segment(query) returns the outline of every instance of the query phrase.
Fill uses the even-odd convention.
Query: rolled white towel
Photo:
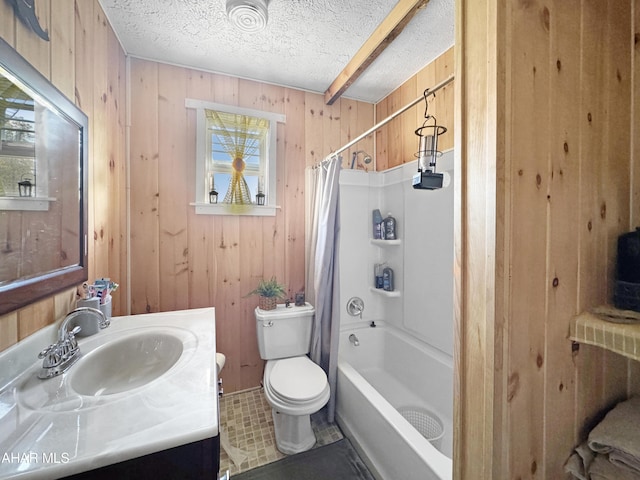
[[[226,362],[226,357],[224,354],[220,353],[216,353],[216,358],[217,372],[220,373]]]

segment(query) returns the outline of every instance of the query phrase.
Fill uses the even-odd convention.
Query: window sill
[[[48,211],[50,202],[56,201],[56,199],[51,197],[0,197],[0,210],[9,211]]]
[[[260,206],[256,205],[238,206],[234,206],[227,204],[215,204],[200,202],[195,203],[190,203],[190,205],[195,207],[195,214],[212,215],[226,215],[249,216],[276,216],[276,210],[282,208],[279,206],[274,206],[268,205]]]

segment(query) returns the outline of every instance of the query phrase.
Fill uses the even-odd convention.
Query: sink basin
[[[70,386],[77,393],[88,396],[101,396],[114,394],[130,390],[144,385],[163,375],[176,363],[183,353],[183,341],[175,336],[170,334],[157,332],[145,332],[124,337],[106,344],[91,351],[78,361],[71,371]]]
[[[37,377],[43,363],[37,354],[58,337],[58,325],[49,325],[0,353],[0,453],[9,451],[10,461],[0,461],[0,479],[33,479],[64,478],[86,471],[214,437],[219,434],[217,401],[218,397],[216,358],[215,309],[206,308],[113,317],[109,328],[94,335],[77,339],[82,356],[66,373],[44,380]]]

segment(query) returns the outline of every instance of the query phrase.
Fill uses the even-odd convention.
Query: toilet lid
[[[314,399],[323,393],[327,384],[327,378],[325,373],[320,367],[305,356],[301,356],[277,360],[269,376],[269,384],[274,391],[280,396],[295,401],[302,401]]]

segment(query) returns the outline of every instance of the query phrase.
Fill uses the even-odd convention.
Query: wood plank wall
[[[124,53],[97,0],[35,0],[36,10],[41,24],[49,33],[51,42],[46,42],[22,25],[7,2],[0,2],[0,36],[12,46],[60,90],[88,115],[90,132],[89,147],[89,279],[109,275],[123,287],[113,297],[114,315],[126,310],[126,231],[125,130],[126,78]],[[60,319],[75,306],[75,287],[0,318],[0,351],[41,328]]]
[[[638,41],[640,0],[620,0],[477,0],[457,2],[457,36],[456,91],[458,95],[456,149],[462,176],[458,199],[460,206],[456,250],[459,292],[457,331],[459,366],[455,462],[456,478],[509,478],[550,479],[569,478],[563,471],[563,463],[607,407],[640,390],[640,370],[637,363],[593,347],[581,346],[576,353],[566,338],[574,314],[612,299],[617,236],[639,224],[638,97]]]
[[[376,131],[376,170],[380,171],[416,160],[415,154],[419,147],[419,137],[415,135],[415,130],[424,124],[425,102],[420,102],[413,107],[391,121]],[[454,48],[452,47],[423,68],[385,98],[376,104],[376,120],[380,121],[391,115],[417,98],[423,95],[425,89],[433,87],[453,74],[454,66]],[[429,98],[428,114],[435,116],[438,124],[447,128],[447,132],[439,137],[438,150],[445,151],[453,148],[454,130],[454,84],[449,84]]]
[[[226,393],[258,386],[262,378],[263,364],[257,349],[254,312],[258,298],[244,296],[255,287],[259,279],[274,276],[286,285],[290,296],[305,289],[305,168],[316,163],[373,125],[373,105],[342,98],[331,106],[324,106],[323,95],[136,59],[131,60],[131,310],[137,313],[215,306],[218,349],[228,357],[223,376]],[[196,122],[195,111],[185,109],[185,97],[257,109],[286,115],[286,124],[278,125],[277,146],[277,198],[281,208],[274,217],[196,215],[189,203],[194,201]],[[352,148],[373,152],[373,138],[367,138]],[[343,165],[347,167],[351,158],[351,150],[343,153]]]

